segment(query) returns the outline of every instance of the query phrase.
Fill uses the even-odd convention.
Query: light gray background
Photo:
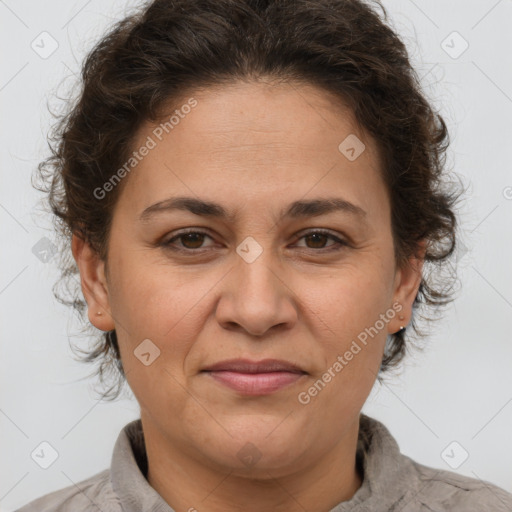
[[[512,315],[512,170],[509,150],[512,144],[512,30],[512,1],[385,0],[395,27],[406,41],[427,93],[448,122],[452,140],[448,162],[471,188],[461,215],[463,241],[468,250],[459,254],[459,271],[463,286],[455,303],[434,329],[424,353],[410,356],[399,375],[375,387],[363,411],[383,421],[398,440],[403,452],[425,465],[448,469],[468,451],[469,457],[455,470],[461,474],[490,481],[512,492],[512,343],[509,326]],[[2,238],[0,286],[1,343],[0,372],[0,511],[10,511],[43,494],[76,483],[109,466],[113,446],[121,427],[138,416],[138,405],[132,397],[106,404],[96,401],[86,376],[93,368],[74,362],[67,340],[77,329],[70,312],[54,300],[51,288],[58,276],[53,260],[43,264],[31,250],[45,236],[53,240],[50,222],[37,212],[39,196],[30,186],[30,174],[47,151],[45,138],[51,121],[45,103],[58,104],[52,96],[58,85],[65,96],[87,51],[114,20],[122,17],[133,1],[0,1],[0,34],[3,58],[0,74],[0,100],[2,109],[0,215]],[[48,441],[60,456],[47,470],[40,468],[29,456],[42,441]],[[30,47],[44,30],[59,43],[55,53],[44,59]],[[470,44],[467,51],[453,59],[464,43],[454,31]]]

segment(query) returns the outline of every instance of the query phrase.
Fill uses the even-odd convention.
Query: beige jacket
[[[424,466],[401,454],[397,443],[383,424],[361,413],[358,452],[358,462],[364,473],[363,484],[349,501],[339,504],[329,512],[446,512],[450,511],[471,512],[512,512],[512,495],[491,483],[459,475],[453,472]],[[16,512],[175,512],[149,484],[146,479],[147,463],[141,419],[128,423],[122,430],[114,446],[111,467],[79,483],[45,495],[27,504]]]

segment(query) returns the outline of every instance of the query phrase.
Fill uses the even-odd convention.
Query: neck
[[[298,471],[289,468],[285,472],[280,468],[280,476],[276,476],[271,470],[266,471],[266,476],[257,478],[239,474],[237,469],[206,464],[202,461],[197,460],[183,449],[183,443],[172,443],[149,422],[143,424],[148,460],[147,481],[175,511],[202,512],[232,512],[236,511],[257,512],[264,510],[272,510],[278,512],[303,512],[307,510],[327,512],[343,501],[348,501],[362,485],[362,478],[356,466],[356,453],[359,422],[359,417],[356,422],[347,429],[346,433],[338,444],[310,465]]]

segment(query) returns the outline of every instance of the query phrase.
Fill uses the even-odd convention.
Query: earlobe
[[[105,272],[105,263],[87,242],[73,233],[71,248],[80,273],[81,288],[88,307],[88,314],[90,322],[97,328],[104,331],[114,330],[115,326],[111,314],[107,282]]]

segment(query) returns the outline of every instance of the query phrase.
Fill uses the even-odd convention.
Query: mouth
[[[272,393],[289,386],[306,376],[306,372],[296,365],[287,361],[272,359],[268,359],[257,362],[243,359],[234,359],[217,363],[202,370],[201,372],[206,374],[222,385],[245,395],[264,395]]]

